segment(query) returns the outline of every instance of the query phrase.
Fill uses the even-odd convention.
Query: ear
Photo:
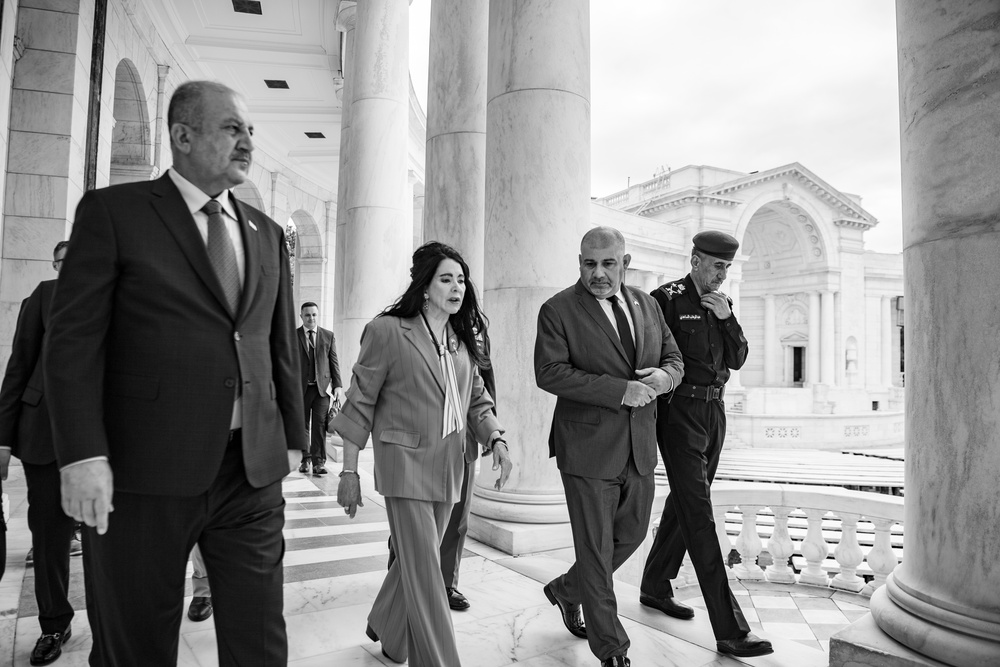
[[[191,150],[192,131],[190,127],[183,123],[175,123],[169,128],[169,133],[174,149],[184,154],[189,154]]]
[[[631,259],[631,258],[630,254],[626,253],[623,257],[623,266],[626,271],[629,266]]]

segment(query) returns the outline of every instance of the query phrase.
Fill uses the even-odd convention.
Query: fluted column
[[[820,384],[820,357],[821,343],[820,324],[821,320],[820,297],[818,291],[809,291],[809,318],[808,322],[809,336],[806,370],[807,385]]]
[[[821,368],[820,383],[832,386],[835,382],[834,374],[835,370],[835,359],[834,336],[835,329],[834,316],[834,292],[827,290],[822,290],[820,294],[821,308],[821,317],[820,321],[821,331]]]
[[[507,487],[500,493],[491,488],[496,474],[485,465],[472,512],[492,519],[518,522],[568,522],[561,482],[554,461],[548,457],[547,441],[555,398],[536,387],[532,363],[537,313],[545,300],[578,280],[578,249],[582,231],[590,219],[590,24],[588,0],[494,0],[490,2],[486,170],[486,304],[491,320],[494,356],[498,369],[498,409],[509,434],[515,466]],[[539,544],[556,537],[568,547],[568,523],[556,531],[550,525],[533,533]],[[510,543],[500,547],[517,553],[532,549],[532,544],[518,543],[516,530],[507,525]]]
[[[776,327],[776,311],[775,296],[767,293],[764,297],[764,333],[763,348],[764,370],[764,386],[776,386],[778,382],[777,338]]]
[[[442,240],[457,248],[469,264],[472,281],[482,296],[484,270],[487,67],[489,15],[489,0],[435,0],[431,5],[427,108],[424,240]]]
[[[409,83],[408,72],[408,0],[366,0],[357,4],[353,65],[348,65],[354,79],[350,113],[349,156],[347,167],[346,225],[342,226],[343,270],[341,282],[343,303],[343,335],[338,343],[343,350],[342,366],[350,369],[357,357],[361,330],[375,315],[394,301],[408,284],[412,234],[412,200],[406,201],[407,172]]]
[[[892,337],[893,329],[892,325],[891,298],[887,296],[883,296],[881,300],[881,306],[880,310],[881,314],[881,383],[887,387],[892,386]]]
[[[996,567],[1000,544],[1000,486],[996,482],[1000,469],[1000,374],[996,373],[1000,350],[996,327],[1000,314],[1000,273],[995,269],[1000,252],[1000,192],[995,183],[1000,168],[1000,52],[996,47],[997,3],[989,0],[919,2],[897,1],[904,237],[907,366],[918,370],[908,376],[906,395],[906,453],[905,558],[872,597],[871,610],[878,627],[897,641],[919,653],[951,665],[1000,665],[1000,567]]]
[[[349,171],[352,163],[351,152],[350,131],[354,84],[354,67],[355,31],[357,14],[355,2],[341,0],[336,25],[338,30],[344,33],[344,48],[341,57],[342,85],[338,93],[341,103],[341,120],[336,218],[333,319],[333,329],[338,342],[338,351],[342,372],[346,378],[350,376],[350,369],[353,364],[353,356],[348,360],[343,324],[346,299],[344,288],[345,264],[345,243],[347,224],[347,198],[349,187]]]

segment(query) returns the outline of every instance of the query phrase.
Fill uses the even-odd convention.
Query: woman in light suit
[[[469,428],[478,442],[493,452],[494,469],[502,470],[495,487],[504,486],[512,466],[502,429],[492,411],[493,402],[481,379],[479,367],[488,364],[475,339],[487,327],[464,261],[454,248],[432,241],[414,251],[410,285],[402,296],[365,327],[346,403],[330,427],[344,439],[344,461],[337,498],[351,518],[362,504],[357,468],[358,453],[371,436],[374,448],[376,488],[385,498],[392,542],[397,556],[387,574],[368,619],[367,633],[373,641],[381,641],[383,655],[399,663],[408,659],[411,667],[457,667],[460,663],[446,594],[441,579],[439,548],[455,502],[459,499],[464,469],[465,432]]]

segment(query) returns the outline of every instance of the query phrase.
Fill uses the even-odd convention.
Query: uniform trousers
[[[326,430],[327,418],[330,407],[330,395],[318,391],[317,384],[308,384],[304,396],[305,418],[305,426],[310,436],[310,448],[308,452],[303,452],[302,461],[312,460],[313,467],[324,465],[327,459],[326,444]]]
[[[74,537],[75,521],[64,513],[61,504],[60,475],[57,462],[39,465],[22,463],[27,485],[28,512],[27,517],[32,539],[35,598],[39,611],[39,623],[43,634],[62,633],[68,628],[74,615],[72,606],[68,599],[70,547],[70,542]]]
[[[671,597],[673,593],[670,580],[677,577],[686,550],[690,555],[696,573],[716,639],[732,639],[748,634],[750,628],[729,585],[725,562],[716,531],[710,488],[718,466],[726,431],[725,405],[719,400],[707,401],[674,395],[668,407],[663,400],[658,408],[657,437],[670,487],[658,528],[645,565],[640,591],[657,598]]]
[[[618,617],[616,599],[613,587],[613,574],[640,546],[648,530],[655,485],[652,471],[645,475],[639,473],[630,454],[626,467],[614,479],[595,479],[561,473],[570,517],[576,561],[567,572],[549,583],[556,596],[572,604],[582,603],[590,649],[599,660],[627,653],[630,641]]]
[[[186,562],[195,542],[199,545],[211,581],[219,666],[283,666],[287,664],[287,640],[283,614],[282,574],[284,507],[280,480],[258,489],[246,482],[241,439],[237,430],[228,445],[216,478],[206,492],[191,497],[146,495],[115,491],[107,534],[99,536],[94,528],[85,527],[84,566],[88,572],[87,611],[93,633],[91,667],[176,667],[183,607]]]
[[[193,570],[191,579],[192,583],[193,597],[211,597],[211,591],[205,564],[197,543],[191,551],[190,558]]]
[[[453,504],[385,496],[387,514],[396,558],[390,567],[368,618],[368,623],[379,637],[383,650],[393,658],[402,661],[408,659],[410,667],[460,667],[460,661],[446,593],[441,583],[441,564],[439,551],[444,531],[451,516]]]

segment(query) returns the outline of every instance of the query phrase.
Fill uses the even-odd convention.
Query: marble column
[[[892,343],[893,331],[891,306],[892,304],[890,296],[883,296],[881,300],[881,358],[880,362],[881,374],[881,384],[885,385],[887,388],[892,386]]]
[[[1000,321],[1000,273],[995,269],[1000,250],[1000,190],[995,185],[1000,166],[1000,50],[996,49],[998,3],[988,0],[913,3],[899,0],[896,6],[898,43],[905,273],[906,361],[913,370],[906,387],[906,451],[905,558],[870,599],[877,630],[860,622],[832,638],[831,665],[873,664],[859,659],[887,634],[895,640],[890,660],[883,650],[880,665],[912,665],[915,653],[951,665],[1000,665],[1000,485],[1000,375],[997,371],[1000,348],[996,322]]]
[[[333,329],[338,342],[338,351],[342,374],[346,380],[350,375],[350,367],[345,364],[346,358],[344,323],[344,314],[346,295],[344,291],[345,257],[344,253],[347,224],[347,197],[350,185],[348,177],[352,162],[350,140],[351,112],[355,76],[353,71],[355,32],[357,15],[355,2],[341,0],[336,22],[337,29],[345,34],[343,52],[341,57],[342,77],[342,85],[338,93],[341,103],[341,124],[338,169],[338,188],[336,206],[336,236],[334,274]]]
[[[489,0],[434,0],[431,6],[424,200],[424,240],[440,240],[454,246],[468,262],[472,279],[481,297],[483,288],[486,188],[485,182],[487,105],[487,67],[489,19]]]
[[[343,306],[342,367],[350,368],[356,360],[363,327],[401,294],[407,285],[410,259],[412,200],[406,201],[408,158],[408,0],[366,0],[357,4],[353,65],[349,66],[354,79],[350,116],[349,163],[347,167],[346,225],[342,229],[343,265],[342,282]]]
[[[834,293],[829,290],[822,290],[820,294],[821,323],[820,342],[821,367],[820,382],[826,385],[833,385],[835,381],[835,356],[834,335],[835,331],[834,312]]]
[[[820,359],[821,341],[820,326],[821,320],[820,297],[818,291],[810,291],[808,295],[809,303],[808,327],[809,331],[809,338],[806,369],[807,386],[815,385],[820,383]]]
[[[413,241],[412,246],[414,250],[423,243],[423,226],[425,195],[425,185],[421,182],[416,182],[413,187],[413,213],[412,217],[413,227]],[[477,284],[477,288],[481,290],[481,282]]]
[[[764,386],[778,386],[778,360],[777,356],[778,346],[776,328],[776,308],[775,295],[767,293],[764,297],[764,332],[763,349],[764,371]]]
[[[537,314],[542,302],[579,279],[578,252],[581,229],[590,226],[590,13],[588,0],[494,0],[490,1],[486,166],[486,248],[485,291],[498,374],[498,409],[507,429],[515,466],[507,487],[500,493],[491,488],[497,474],[484,465],[472,510],[481,519],[469,528],[476,537],[510,553],[525,553],[572,544],[562,486],[554,460],[548,457],[547,440],[555,398],[535,387],[533,356]]]

